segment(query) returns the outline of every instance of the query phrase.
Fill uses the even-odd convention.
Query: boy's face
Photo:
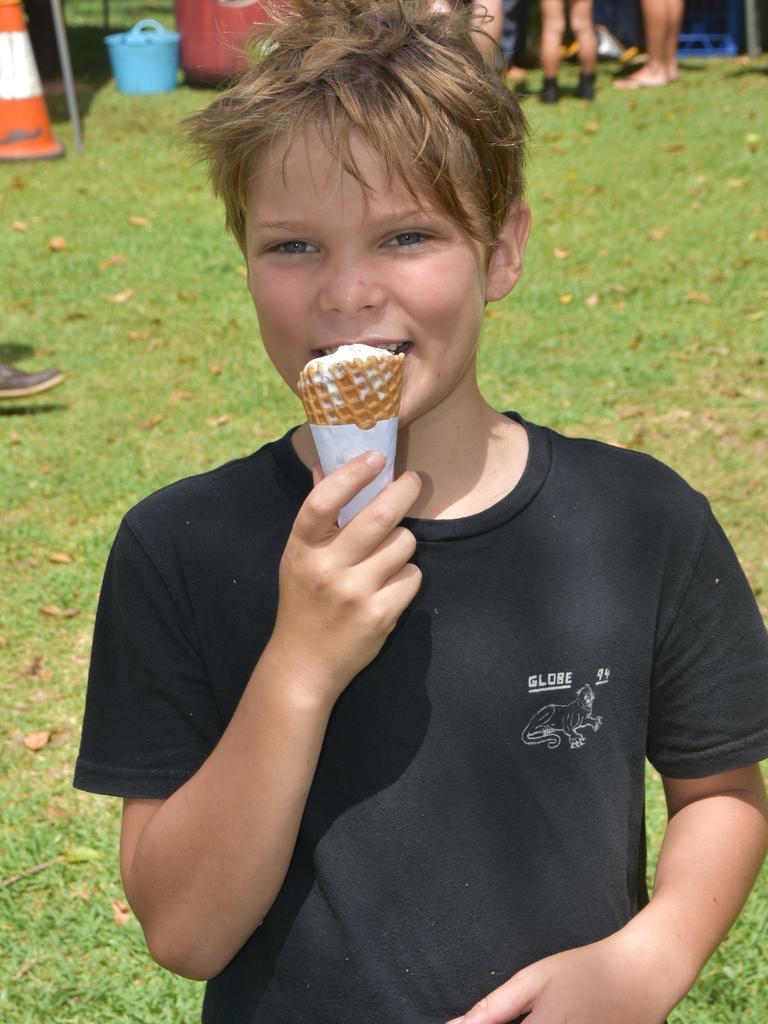
[[[249,193],[247,225],[248,282],[266,351],[281,376],[295,392],[300,371],[311,358],[352,342],[399,347],[406,355],[400,417],[402,426],[439,410],[460,416],[463,401],[476,401],[475,354],[486,301],[504,297],[518,279],[527,230],[527,210],[522,209],[508,238],[490,252],[440,210],[414,198],[402,181],[388,183],[384,162],[361,140],[353,143],[354,158],[370,190],[342,170],[316,131],[300,136],[286,154],[283,146],[276,146],[260,160]]]

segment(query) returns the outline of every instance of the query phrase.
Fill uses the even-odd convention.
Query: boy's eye
[[[273,251],[281,253],[294,254],[303,254],[312,251],[312,244],[301,240],[291,240],[289,241],[280,243],[275,246]]]
[[[426,240],[428,236],[422,232],[416,231],[406,231],[397,234],[390,240],[390,244],[396,247],[405,247],[414,245],[422,242]]]

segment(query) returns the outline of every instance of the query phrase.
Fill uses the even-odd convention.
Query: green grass
[[[77,156],[61,99],[51,99],[55,130],[69,150],[63,161],[0,166],[0,278],[3,282],[0,359],[30,370],[57,363],[67,374],[66,384],[44,396],[0,406],[0,553],[4,562],[0,612],[0,705],[4,725],[0,793],[3,821],[0,880],[63,854],[69,857],[0,891],[0,1009],[12,1024],[195,1021],[202,987],[173,977],[150,964],[135,919],[117,928],[111,906],[121,895],[116,860],[118,803],[70,789],[95,603],[106,554],[121,514],[138,498],[166,482],[248,452],[298,419],[298,403],[280,384],[260,350],[257,328],[243,280],[241,254],[223,231],[221,210],[209,195],[203,173],[179,148],[178,120],[210,99],[211,92],[181,88],[174,94],[141,98],[119,95],[105,77],[98,1],[67,3],[83,106],[86,152]],[[678,86],[621,95],[609,91],[611,68],[601,68],[597,103],[588,107],[567,99],[554,109],[525,101],[533,130],[529,196],[535,219],[525,273],[515,295],[488,311],[480,368],[490,400],[560,429],[624,443],[657,454],[708,494],[742,559],[765,613],[768,602],[765,515],[768,499],[768,454],[766,365],[768,205],[764,186],[768,137],[757,121],[765,100],[767,62],[689,62]],[[760,1024],[768,1012],[768,899],[765,873],[742,918],[670,1024]],[[149,14],[172,23],[171,3],[112,3],[113,30]],[[656,850],[663,822],[658,782],[649,775],[652,846]],[[50,743],[34,754],[21,738],[41,729],[51,733]],[[50,605],[78,614],[57,619],[39,610]],[[54,235],[67,240],[61,252],[47,246]],[[131,289],[126,302],[108,300]]]

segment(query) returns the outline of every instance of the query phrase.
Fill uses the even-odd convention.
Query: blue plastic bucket
[[[143,19],[127,32],[109,35],[105,37],[111,68],[119,92],[130,94],[168,92],[177,88],[177,70],[179,63],[179,33],[166,30],[160,23],[152,19]]]

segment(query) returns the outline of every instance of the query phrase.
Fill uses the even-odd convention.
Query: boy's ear
[[[525,249],[531,226],[531,217],[530,210],[526,203],[521,201],[511,206],[501,230],[497,241],[490,251],[486,284],[486,301],[493,301],[502,299],[513,289],[521,274]]]

